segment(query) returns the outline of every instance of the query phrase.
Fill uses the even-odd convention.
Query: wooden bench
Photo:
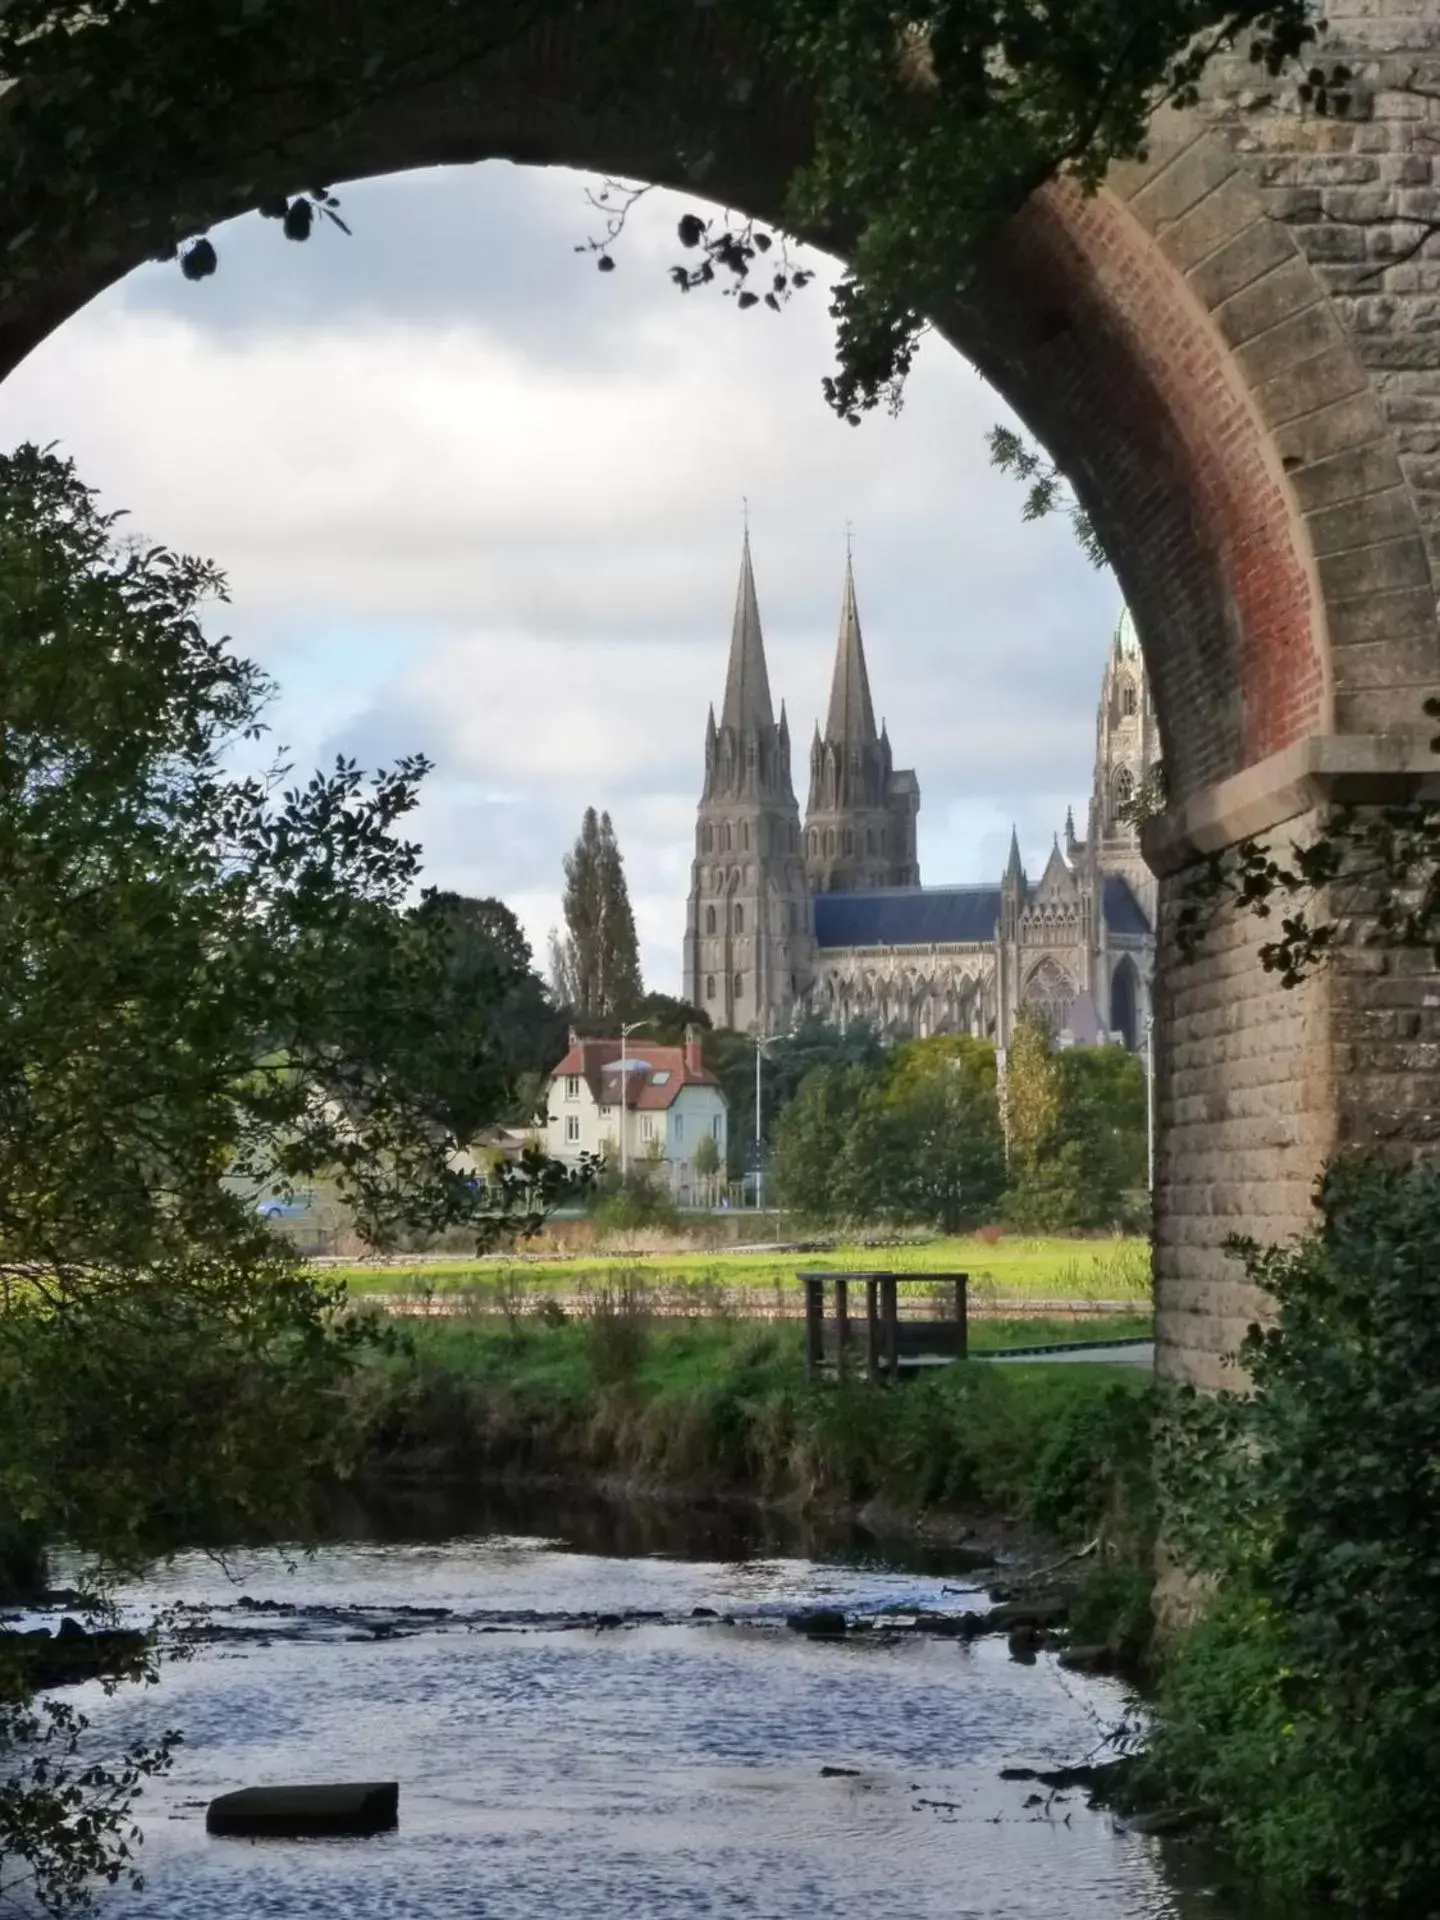
[[[798,1274],[804,1290],[805,1322],[805,1364],[808,1378],[816,1378],[823,1369],[832,1368],[837,1378],[846,1378],[854,1362],[857,1333],[863,1329],[864,1373],[871,1382],[898,1380],[902,1372],[966,1358],[968,1350],[968,1273],[810,1270]],[[939,1284],[953,1288],[953,1315],[901,1319],[899,1311],[899,1288],[923,1286],[933,1292]],[[863,1321],[850,1314],[850,1287],[862,1285],[866,1291]],[[826,1289],[833,1289],[833,1314],[826,1315]]]

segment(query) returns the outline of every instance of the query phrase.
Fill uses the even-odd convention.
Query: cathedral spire
[[[721,725],[741,734],[757,727],[771,728],[774,721],[747,527],[744,536]]]
[[[1012,824],[1012,835],[1008,861],[1005,873],[1005,880],[1024,881],[1024,871],[1019,847],[1017,830]]]
[[[844,592],[825,738],[829,741],[869,747],[878,742],[855,594],[852,563],[847,555]]]

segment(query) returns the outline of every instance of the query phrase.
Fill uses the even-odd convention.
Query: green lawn
[[[1140,1238],[1094,1240],[1014,1236],[988,1242],[974,1237],[942,1239],[924,1245],[879,1249],[842,1246],[824,1254],[707,1252],[676,1254],[633,1254],[552,1259],[437,1260],[418,1266],[387,1268],[344,1266],[332,1270],[357,1294],[456,1290],[495,1294],[521,1287],[527,1292],[574,1291],[625,1281],[656,1288],[730,1288],[762,1293],[794,1286],[797,1273],[805,1269],[877,1270],[922,1273],[957,1271],[970,1273],[972,1299],[982,1310],[987,1300],[1131,1300],[1148,1303],[1150,1292],[1148,1245]]]

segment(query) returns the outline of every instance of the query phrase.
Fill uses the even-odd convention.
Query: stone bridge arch
[[[1334,0],[1325,55],[1355,68],[1352,110],[1343,120],[1310,117],[1279,82],[1257,95],[1251,68],[1216,66],[1199,109],[1157,121],[1145,163],[1116,169],[1089,200],[1060,184],[1041,191],[990,247],[971,293],[932,321],[988,377],[1071,475],[1101,534],[1134,614],[1154,688],[1172,796],[1146,847],[1163,879],[1246,834],[1293,833],[1330,796],[1378,800],[1416,792],[1434,766],[1419,703],[1440,684],[1434,568],[1440,563],[1440,259],[1398,260],[1419,219],[1439,218],[1440,99],[1440,53],[1415,0]],[[491,158],[591,168],[686,188],[679,152],[688,104],[725,102],[729,54],[705,9],[677,8],[667,28],[647,9],[651,38],[624,99],[597,91],[573,17],[525,27],[518,4],[456,9],[448,0],[409,0],[404,49],[364,103],[327,117],[296,87],[274,84],[227,117],[162,211],[144,197],[106,201],[77,218],[78,241],[19,231],[0,189],[0,255],[9,265],[0,311],[0,376],[96,293],[155,252],[176,203],[201,225],[297,185]],[[1333,972],[1302,990],[1284,994],[1257,965],[1255,929],[1230,924],[1193,968],[1174,958],[1172,887],[1163,886],[1156,1033],[1159,1131],[1155,1229],[1161,1370],[1207,1382],[1255,1309],[1220,1250],[1231,1231],[1278,1237],[1306,1226],[1313,1177],[1337,1144],[1374,1141],[1426,1153],[1440,1134],[1440,995],[1422,974]],[[803,108],[778,77],[723,109],[708,195],[772,219],[807,141]],[[385,0],[315,0],[293,42],[298,73],[342,10],[348,20],[386,17]],[[0,154],[15,136],[11,103],[0,96]]]

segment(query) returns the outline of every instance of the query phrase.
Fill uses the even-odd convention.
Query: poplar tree
[[[551,935],[551,972],[556,995],[582,1021],[608,1024],[630,1015],[643,997],[636,931],[621,854],[609,814],[590,808],[585,811],[579,836],[564,862],[565,888],[563,903],[566,935]]]

